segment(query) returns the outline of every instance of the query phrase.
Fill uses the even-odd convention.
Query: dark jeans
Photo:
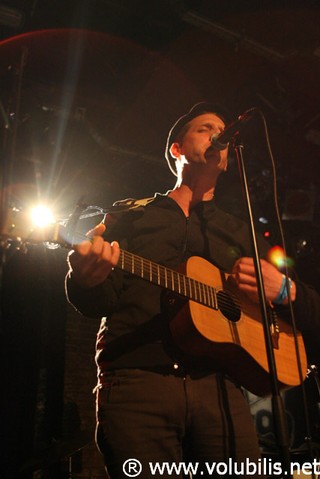
[[[184,377],[134,369],[126,369],[104,374],[97,390],[97,444],[104,457],[106,467],[111,479],[134,477],[146,479],[152,477],[169,478],[186,477],[182,472],[171,473],[163,471],[152,475],[149,463],[169,464],[185,462],[185,465],[199,463],[198,475],[194,473],[192,477],[206,478],[218,477],[206,468],[206,462],[211,466],[213,461],[227,463],[232,459],[239,463],[248,459],[257,463],[260,456],[258,443],[250,411],[241,391],[234,383],[218,373],[210,374],[203,377],[188,375]],[[123,470],[124,463],[130,459],[139,460],[142,466],[141,473],[139,464],[126,462],[126,474]],[[228,477],[232,476],[222,468],[219,473]]]

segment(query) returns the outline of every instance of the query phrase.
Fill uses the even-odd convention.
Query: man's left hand
[[[243,257],[236,261],[233,267],[232,274],[236,284],[240,290],[247,294],[250,299],[256,302],[259,302],[257,282],[253,258],[247,257]],[[266,298],[267,301],[272,302],[276,299],[280,291],[283,279],[283,274],[273,265],[267,261],[262,259],[261,262],[261,268]],[[296,289],[295,284],[292,280],[292,286],[290,290],[291,300],[295,301]],[[288,304],[288,298],[286,298],[282,304]]]

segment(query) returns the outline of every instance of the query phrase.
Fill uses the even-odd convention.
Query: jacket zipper
[[[186,255],[188,239],[189,220],[189,217],[186,217],[185,220],[186,220],[185,237],[183,245],[182,254],[182,261],[185,261],[186,259]]]

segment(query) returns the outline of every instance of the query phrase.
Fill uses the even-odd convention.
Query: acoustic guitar
[[[172,293],[166,298],[173,315],[170,324],[172,334],[177,345],[188,354],[199,356],[206,356],[250,392],[262,396],[270,393],[270,379],[260,307],[237,288],[231,275],[226,274],[201,257],[190,257],[178,272],[126,251],[121,250],[117,267],[132,274],[159,286]],[[296,341],[289,323],[278,317],[274,309],[269,307],[269,323],[280,388],[301,385],[298,357],[301,365],[302,381],[307,376],[307,360],[302,334],[298,332]]]
[[[221,271],[201,257],[192,257],[177,271],[163,266],[124,250],[121,250],[117,268],[143,279],[160,287],[169,292],[166,296],[172,318],[170,322],[171,331],[176,344],[184,351],[191,355],[207,357],[245,388],[256,395],[263,396],[270,392],[270,379],[260,307],[237,288],[231,276]],[[277,315],[274,309],[270,306],[268,318],[274,353],[278,380],[281,388],[297,386],[305,379],[307,371],[307,359],[303,339],[299,331],[295,339],[291,325]],[[17,224],[17,215],[13,221],[9,218],[2,229],[2,237],[11,238],[16,234],[27,242],[52,241],[58,244],[65,235],[61,235],[61,225],[54,225],[50,238],[47,230],[37,231],[31,229],[26,238],[23,234],[23,228]]]

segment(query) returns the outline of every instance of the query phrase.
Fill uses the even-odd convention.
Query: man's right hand
[[[70,254],[68,259],[72,272],[73,279],[83,288],[90,288],[96,286],[104,281],[118,263],[120,252],[120,248],[118,242],[109,243],[103,240],[102,235],[106,228],[104,224],[100,224],[86,234],[89,239],[75,246],[74,251]]]

